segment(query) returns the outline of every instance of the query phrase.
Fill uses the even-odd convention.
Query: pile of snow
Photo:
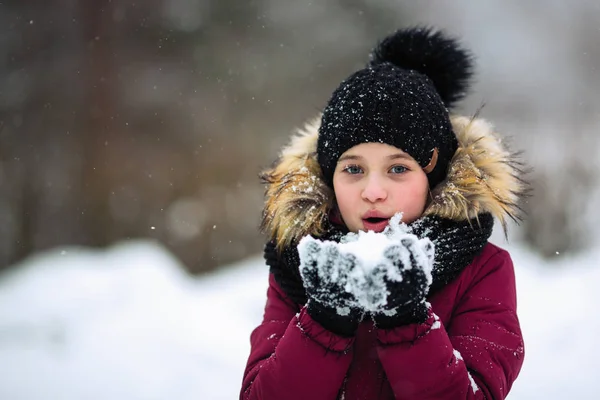
[[[174,258],[162,247],[150,242],[138,242],[117,246],[105,252],[70,249],[48,253],[34,258],[0,279],[0,399],[112,399],[234,399],[242,380],[243,368],[249,349],[249,333],[262,317],[268,272],[260,258],[249,260],[241,267],[234,266],[224,274],[212,275],[199,280],[189,278]]]
[[[28,400],[54,398],[61,399],[199,399],[216,400],[237,398],[249,347],[249,335],[261,319],[266,296],[268,270],[260,257],[253,258],[216,274],[198,279],[189,278],[170,254],[158,245],[148,242],[137,242],[117,246],[104,252],[69,249],[39,255],[13,271],[0,277],[0,399]],[[600,322],[595,316],[600,299],[600,250],[569,259],[560,259],[549,265],[525,249],[511,245],[510,250],[517,269],[519,312],[526,344],[525,364],[508,399],[593,399],[597,397],[595,384],[600,376]]]
[[[513,387],[510,399],[598,399],[596,384],[600,378],[600,321],[596,316],[600,302],[600,242],[593,251],[580,255],[552,261],[542,260],[528,250],[520,247],[510,247],[517,274],[518,313],[524,337],[525,347],[524,364],[520,375]]]
[[[370,231],[366,232],[350,233],[341,238],[340,242],[316,239],[310,236],[305,237],[299,242],[300,270],[305,284],[311,285],[310,276],[317,276],[316,280],[321,287],[337,286],[338,290],[318,291],[319,301],[337,309],[338,314],[347,316],[350,310],[347,305],[370,312],[384,312],[390,316],[395,314],[396,310],[386,310],[389,292],[387,286],[389,282],[401,282],[405,272],[413,267],[411,259],[416,261],[414,267],[422,269],[429,285],[432,283],[432,275],[434,247],[431,241],[426,238],[421,239],[410,233],[407,225],[400,222],[402,217],[401,212],[392,218],[384,231],[380,233]],[[352,300],[342,299],[341,304],[336,292],[340,290],[350,293]]]

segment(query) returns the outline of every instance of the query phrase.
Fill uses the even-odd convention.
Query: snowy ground
[[[188,278],[169,254],[159,246],[149,242],[138,242],[117,246],[105,252],[70,249],[43,254],[26,261],[22,267],[0,278],[0,400],[35,399],[128,399],[200,399],[213,400],[237,398],[243,369],[249,349],[249,333],[261,319],[266,290],[267,271],[259,257],[233,266],[222,272],[196,280]],[[510,246],[517,269],[521,320],[526,342],[526,355],[524,367],[509,399],[596,399],[596,385],[600,375],[600,321],[595,317],[600,298],[600,250],[567,260],[563,259],[548,266],[524,249]]]

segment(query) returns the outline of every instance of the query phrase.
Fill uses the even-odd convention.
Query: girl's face
[[[427,176],[418,163],[408,154],[393,146],[379,143],[364,143],[353,147],[347,151],[339,158],[333,177],[333,184],[338,206],[343,220],[349,230],[354,232],[371,230],[377,232],[383,231],[391,217],[398,212],[403,212],[402,222],[409,223],[420,217],[424,211],[429,190]]]

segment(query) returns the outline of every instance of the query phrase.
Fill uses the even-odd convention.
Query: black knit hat
[[[317,146],[318,161],[327,184],[333,188],[333,176],[337,161],[342,154],[357,144],[374,142],[392,145],[410,154],[426,171],[431,189],[446,178],[448,166],[458,146],[449,118],[448,108],[463,97],[471,76],[472,66],[470,54],[459,46],[458,42],[438,31],[420,27],[397,31],[380,42],[371,54],[371,59],[367,67],[356,72],[342,82],[334,92],[323,112]]]

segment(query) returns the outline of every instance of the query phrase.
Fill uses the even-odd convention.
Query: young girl
[[[517,218],[518,201],[524,189],[517,163],[487,122],[480,119],[449,115],[448,109],[465,94],[471,74],[471,56],[453,39],[429,29],[417,28],[395,32],[377,45],[367,67],[352,74],[334,92],[322,115],[295,137],[272,168],[262,174],[267,186],[262,229],[272,238],[265,248],[265,257],[271,270],[263,322],[251,334],[251,349],[239,398],[247,400],[424,399],[505,399],[519,373],[524,358],[524,346],[517,314],[515,279],[511,258],[506,251],[488,242],[495,218],[506,228],[506,218]],[[336,273],[335,279],[310,263],[299,261],[298,245],[305,236],[338,242],[348,232],[370,231],[383,232],[392,216],[400,212],[410,231],[419,238],[428,238],[434,246],[432,275],[427,277],[427,259],[414,240],[400,240],[387,255],[403,279],[385,281],[385,300],[379,309],[361,310],[354,294],[345,290],[348,274]],[[321,254],[320,262],[338,264],[343,255],[334,250]],[[357,261],[346,257],[344,266]]]

